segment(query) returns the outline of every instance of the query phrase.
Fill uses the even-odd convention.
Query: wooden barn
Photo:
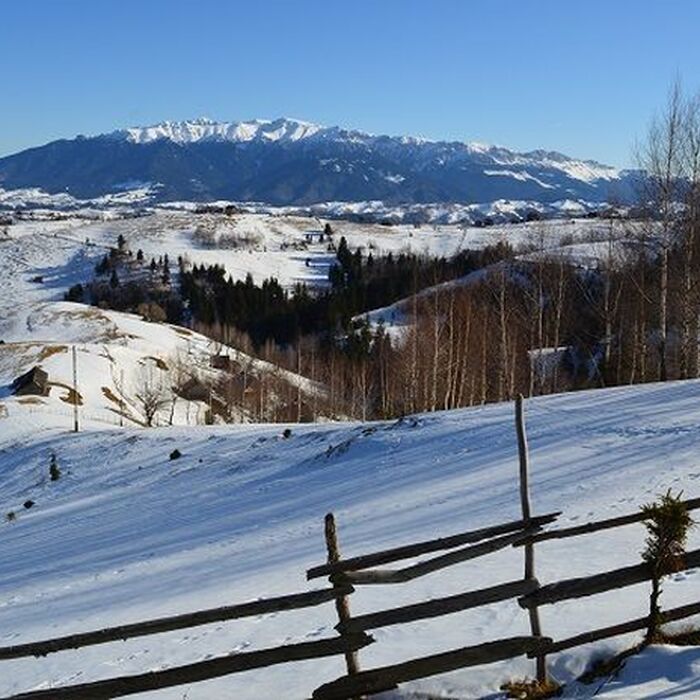
[[[26,395],[47,396],[49,393],[48,376],[47,372],[42,369],[37,365],[29,371],[15,379],[12,384],[13,393],[21,396]]]

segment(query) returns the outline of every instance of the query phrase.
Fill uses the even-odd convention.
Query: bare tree
[[[169,386],[162,376],[162,372],[153,360],[147,358],[143,363],[137,374],[134,395],[143,413],[147,427],[151,427],[158,412],[169,404],[171,399]]]
[[[658,221],[659,269],[658,329],[659,334],[658,378],[663,381],[668,377],[668,299],[669,277],[669,253],[676,231],[677,207],[682,179],[682,165],[684,101],[680,82],[676,81],[670,90],[665,110],[652,121],[645,141],[638,155],[639,164],[646,173],[644,195],[653,221]]]
[[[698,376],[700,369],[700,345],[697,338],[697,328],[694,340],[692,334],[692,321],[695,314],[696,326],[700,326],[700,305],[699,301],[700,281],[697,268],[698,240],[700,227],[700,91],[686,102],[684,115],[683,144],[683,168],[687,182],[684,201],[685,206],[684,229],[683,235],[684,243],[684,258],[681,335],[682,351],[682,377]]]

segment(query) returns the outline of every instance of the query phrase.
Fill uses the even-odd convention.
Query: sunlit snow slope
[[[0,422],[1,512],[16,511],[17,521],[0,523],[0,644],[6,645],[206,607],[307,589],[304,568],[324,560],[323,514],[336,512],[344,554],[350,555],[519,517],[517,462],[511,403],[368,425],[346,424],[292,426],[292,436],[284,440],[281,426],[234,426],[119,430],[91,427],[76,436],[15,404]],[[562,510],[561,526],[630,512],[667,489],[683,490],[687,497],[700,496],[700,381],[604,390],[540,398],[528,402],[534,508],[539,512]],[[310,610],[249,619],[52,655],[48,658],[0,662],[0,695],[160,668],[232,652],[334,635],[335,613],[331,605]],[[513,600],[430,621],[376,631],[377,642],[359,655],[364,668],[528,631],[526,616]],[[314,687],[343,673],[342,659],[329,659],[257,671],[149,695],[177,700],[307,698]],[[353,612],[365,612],[507,581],[522,575],[522,552],[510,549],[399,586],[363,588],[351,597]],[[645,534],[641,525],[569,540],[544,543],[538,550],[538,577],[545,582],[637,563]],[[645,613],[646,584],[542,609],[543,631],[556,638],[639,616]],[[452,673],[409,685],[399,692],[430,691],[440,696],[496,698],[500,682],[533,672],[525,659]],[[611,698],[692,697],[698,686],[688,651],[669,650],[685,672],[652,678],[638,672],[623,691],[610,686]],[[561,682],[574,678],[596,654],[631,644],[635,635],[553,656],[551,671]],[[698,600],[697,572],[677,575],[665,585],[664,605],[676,605]],[[53,451],[64,474],[58,482],[48,481],[48,462]],[[589,697],[595,689],[576,688],[577,697]],[[174,447],[184,454],[178,461],[167,459]],[[29,497],[37,503],[30,511],[21,508]],[[697,532],[689,546],[700,545]]]

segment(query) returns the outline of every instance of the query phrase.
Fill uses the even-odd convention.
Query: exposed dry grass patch
[[[548,680],[541,682],[533,679],[512,680],[501,686],[501,690],[507,693],[507,697],[522,700],[543,700],[561,695],[562,691],[562,687],[552,680]]]
[[[700,631],[691,625],[687,625],[687,626],[674,633],[664,633],[663,631],[660,633],[658,643],[679,646],[700,646]]]
[[[168,366],[165,361],[161,358],[154,356],[148,356],[144,359],[148,359],[154,361],[156,365],[159,369],[164,371],[168,371]]]
[[[101,389],[102,393],[105,397],[107,399],[112,402],[121,406],[122,400],[113,393],[110,388],[106,386],[102,386]]]
[[[44,361],[53,355],[64,353],[68,350],[67,346],[63,345],[44,345],[40,351],[38,357],[38,362]]]
[[[75,391],[74,388],[66,384],[59,382],[49,382],[49,386],[56,386],[65,389],[67,393],[59,398],[66,403],[72,405],[76,404],[81,407],[84,403],[81,393]]]

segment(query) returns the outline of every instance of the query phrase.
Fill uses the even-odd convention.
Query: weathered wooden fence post
[[[529,459],[524,417],[523,397],[521,393],[516,397],[515,417],[519,457],[519,475],[522,516],[526,529],[531,519],[531,512],[529,488]],[[524,547],[525,556],[524,579],[536,581],[534,543],[527,543]],[[537,606],[533,606],[528,609],[532,636],[542,637],[539,615]],[[536,676],[538,681],[543,683],[547,681],[546,659],[544,655],[538,655],[536,659]]]
[[[325,517],[325,535],[327,550],[329,564],[336,564],[340,559],[340,551],[335,520],[333,513],[328,513]],[[348,596],[344,595],[335,599],[335,603],[338,616],[340,622],[344,623],[350,620],[351,616]],[[345,654],[346,664],[348,675],[356,674],[360,671],[358,656],[357,652],[348,650]],[[341,585],[331,572],[329,579],[335,589]],[[341,631],[341,635],[345,634]]]

